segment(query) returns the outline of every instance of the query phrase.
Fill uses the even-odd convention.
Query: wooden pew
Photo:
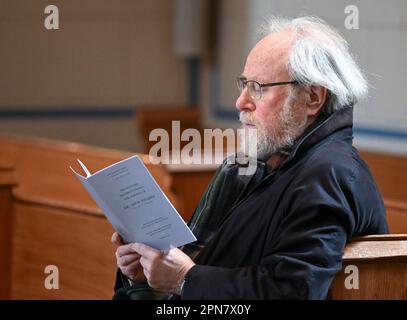
[[[8,157],[16,166],[20,180],[19,191],[32,197],[50,199],[67,203],[79,203],[87,205],[93,208],[98,208],[68,167],[72,166],[78,172],[83,172],[76,159],[81,159],[93,173],[115,162],[134,155],[134,153],[85,145],[77,143],[55,141],[47,139],[12,136],[0,136],[0,158]],[[172,177],[168,174],[163,166],[151,165],[147,155],[140,156],[162,189],[170,199],[177,206],[177,199],[172,190]]]
[[[10,297],[11,257],[11,230],[12,208],[12,203],[13,199],[12,194],[12,188],[17,185],[17,180],[14,166],[11,161],[4,158],[0,158],[0,299],[7,299]]]
[[[2,233],[2,237],[9,239],[9,243],[0,253],[3,257],[11,252],[10,262],[11,268],[11,285],[8,296],[13,299],[110,299],[112,295],[116,266],[114,251],[115,247],[109,242],[113,230],[102,213],[70,170],[68,165],[73,165],[80,171],[75,159],[80,158],[92,172],[131,155],[131,153],[81,145],[74,143],[66,143],[40,139],[9,137],[1,136],[0,141],[1,146],[0,159],[10,158],[17,168],[19,185],[12,190],[12,220],[4,221],[5,214],[1,215],[1,226],[9,231],[12,226],[12,234]],[[175,197],[171,190],[171,178],[163,166],[151,166],[146,155],[141,157],[167,196],[175,202]],[[45,267],[51,265],[58,266],[60,282],[58,290],[47,290],[43,284],[48,275],[44,273]],[[1,200],[3,206],[7,203]],[[3,290],[7,293],[7,287]]]
[[[151,131],[158,128],[164,129],[168,132],[170,140],[169,148],[172,149],[172,145],[171,141],[172,135],[172,121],[180,121],[180,130],[181,134],[185,129],[191,128],[198,129],[201,133],[203,129],[201,119],[201,112],[199,108],[191,106],[174,107],[168,106],[147,106],[143,107],[138,107],[134,117],[134,121],[136,125],[139,136],[144,143],[144,152],[148,153],[150,149],[158,141],[149,141],[149,136]],[[184,146],[188,142],[181,141],[180,147]]]
[[[389,226],[391,234],[407,234],[407,202],[398,201],[386,199],[384,200],[387,213],[387,219]]]
[[[331,291],[332,299],[336,299],[340,300],[345,299],[371,300],[376,299],[385,300],[396,299],[407,300],[407,234],[402,235],[375,235],[362,237],[355,239],[346,246],[343,258],[343,267],[341,272],[337,274],[331,287]],[[358,273],[358,289],[355,288],[355,277]],[[353,279],[348,278],[348,283],[346,277],[352,277]]]
[[[23,194],[16,193],[16,197],[13,214],[12,260],[11,299],[110,299],[112,295],[112,286],[114,282],[116,267],[116,263],[114,254],[115,248],[109,241],[113,229],[101,213],[97,210],[90,208],[54,202],[43,199],[31,199]],[[59,288],[48,290],[44,285],[47,275],[44,270],[48,266],[54,266],[58,267],[59,283]]]
[[[407,202],[407,156],[384,154],[375,152],[361,151],[361,155],[368,165],[377,183],[382,194],[383,198],[405,202]]]

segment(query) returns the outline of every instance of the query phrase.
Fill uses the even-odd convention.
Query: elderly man
[[[341,259],[346,242],[353,236],[388,233],[383,202],[369,170],[352,144],[352,106],[367,93],[367,84],[348,50],[347,44],[341,36],[321,20],[314,18],[301,18],[289,20],[275,18],[271,20],[269,33],[257,43],[248,56],[243,73],[237,80],[240,93],[236,103],[243,127],[257,129],[257,156],[257,169],[253,177],[238,175],[238,164],[229,164],[226,160],[218,171],[199,204],[189,224],[199,241],[182,249],[175,248],[167,252],[161,252],[140,243],[123,245],[119,235],[114,234],[112,240],[119,245],[116,253],[119,270],[116,285],[116,299],[123,296],[135,298],[228,299],[326,299],[333,277],[341,268]]]

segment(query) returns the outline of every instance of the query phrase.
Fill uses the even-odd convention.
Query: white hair
[[[265,35],[287,30],[293,30],[295,37],[294,43],[289,53],[288,71],[293,80],[297,81],[303,85],[319,85],[328,88],[328,96],[323,111],[327,114],[331,114],[336,111],[353,105],[367,95],[368,89],[368,84],[360,69],[349,51],[349,46],[345,39],[335,30],[324,21],[315,17],[303,17],[292,19],[272,17],[268,22],[262,33]]]

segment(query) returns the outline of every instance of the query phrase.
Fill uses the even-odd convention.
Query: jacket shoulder
[[[352,146],[342,141],[339,141],[328,144],[324,144],[315,149],[306,160],[305,167],[306,168],[305,173],[326,179],[332,177],[339,179],[339,181],[351,183],[360,178],[362,179],[373,180],[373,178],[367,165],[363,160],[357,150]]]

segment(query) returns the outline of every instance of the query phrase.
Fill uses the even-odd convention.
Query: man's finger
[[[161,253],[160,251],[144,244],[140,243],[134,243],[133,242],[132,247],[133,252],[137,252],[138,253],[142,256],[150,259],[156,257],[158,253],[159,254]]]
[[[120,257],[128,254],[132,254],[137,253],[132,247],[133,244],[131,243],[129,244],[123,245],[118,247],[116,251],[116,254],[117,258],[121,258]]]
[[[151,261],[150,259],[143,256],[141,256],[140,261],[139,259],[140,264],[143,268],[144,269],[150,270],[149,269],[151,265]]]
[[[149,269],[144,269],[143,267],[143,272],[144,276],[148,279],[150,278],[150,274],[148,270]]]
[[[116,232],[114,232],[111,238],[111,242],[117,245],[118,246],[120,246],[124,245],[123,241],[120,235]]]
[[[136,253],[132,253],[134,254],[128,254],[121,257],[118,257],[117,261],[119,266],[127,266],[134,263],[139,264],[140,255]]]
[[[117,266],[122,270],[126,270],[132,273],[137,273],[142,267],[139,261],[138,261],[131,263],[127,265],[120,265],[118,262]]]

